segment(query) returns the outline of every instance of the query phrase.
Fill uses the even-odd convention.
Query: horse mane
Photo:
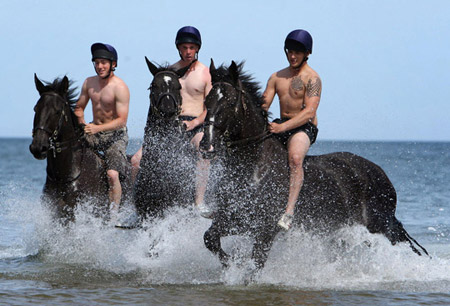
[[[69,80],[69,88],[67,92],[65,97],[64,97],[71,108],[73,110],[75,107],[77,100],[78,93],[76,92],[78,88],[73,86],[74,82],[73,80]],[[63,78],[57,78],[52,82],[48,82],[44,81],[45,86],[50,90],[53,91],[58,92],[62,92],[62,82]]]
[[[245,91],[250,97],[252,102],[254,103],[256,107],[260,108],[263,113],[264,117],[268,118],[269,113],[261,108],[263,101],[263,97],[261,91],[261,87],[259,83],[255,81],[253,76],[243,70],[243,68],[245,61],[242,61],[235,64],[237,65],[238,79],[240,80]],[[223,64],[214,71],[214,77],[215,81],[220,82],[226,82],[233,83],[231,77],[229,73],[229,68]]]
[[[159,65],[160,64],[156,64],[157,66],[157,73],[164,71],[171,71],[175,72],[177,70],[171,65],[169,64],[171,63],[166,62],[166,63]]]

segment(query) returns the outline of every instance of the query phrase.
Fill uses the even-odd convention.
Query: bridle
[[[159,118],[163,118],[167,120],[173,120],[177,118],[180,114],[182,109],[181,108],[181,104],[178,100],[174,93],[170,92],[166,92],[159,94],[154,105],[152,102],[152,106],[151,110],[152,114],[158,117]],[[162,99],[168,97],[173,103],[174,108],[176,108],[176,110],[175,114],[170,117],[167,117],[167,118],[163,116],[163,112],[158,108],[160,106]],[[155,80],[157,76],[161,74],[165,74],[165,75],[169,74],[173,76],[178,79],[179,77],[175,72],[171,71],[161,71],[157,73],[156,73],[154,77]]]
[[[253,144],[261,142],[272,135],[267,129],[267,127],[265,127],[263,132],[257,135],[244,138],[243,139],[233,140],[230,139],[231,134],[229,130],[229,125],[227,125],[225,129],[218,125],[215,121],[209,118],[204,122],[205,128],[210,125],[211,125],[222,132],[224,139],[224,143],[228,149],[239,147],[247,146]],[[246,93],[242,85],[242,83],[239,79],[238,84],[239,88],[237,88],[229,82],[222,81],[214,83],[213,87],[223,85],[227,86],[231,86],[234,90],[238,92],[236,100],[236,113],[238,108],[241,104],[244,111],[244,116],[248,118],[248,107],[245,101],[245,97]]]
[[[43,131],[49,135],[49,146],[48,151],[53,150],[53,157],[56,158],[56,154],[61,152],[66,149],[70,147],[70,146],[74,141],[78,141],[78,137],[74,136],[75,137],[65,141],[58,141],[59,135],[64,122],[68,123],[68,116],[65,110],[66,106],[68,106],[67,102],[58,94],[54,92],[46,92],[41,94],[41,98],[45,96],[51,96],[62,101],[63,107],[60,113],[57,125],[53,131],[48,128],[42,124],[38,126],[33,128],[32,133],[33,138],[35,134],[39,129]]]

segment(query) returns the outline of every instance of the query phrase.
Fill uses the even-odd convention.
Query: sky
[[[304,29],[310,31],[314,41],[313,51],[308,63],[321,77],[323,87],[321,101],[318,109],[319,131],[318,140],[407,141],[450,141],[450,1],[444,0],[317,0],[313,1],[295,0],[162,1],[114,0],[79,1],[49,0],[0,0],[0,104],[0,137],[32,137],[33,108],[39,97],[34,84],[34,72],[41,79],[47,81],[67,75],[79,89],[86,78],[95,74],[91,61],[90,46],[96,42],[110,43],[118,50],[119,59],[116,74],[128,85],[131,94],[128,127],[130,137],[139,138],[143,136],[149,103],[148,90],[152,77],[145,63],[144,55],[157,64],[173,63],[179,59],[174,42],[177,29],[190,24],[201,31],[203,43],[199,56],[200,61],[208,66],[212,57],[217,65],[245,61],[245,69],[260,84],[262,92],[270,75],[288,65],[283,49],[284,39],[291,30]],[[276,97],[270,109],[274,118],[279,116],[278,101]],[[91,113],[90,103],[86,112],[88,121]]]

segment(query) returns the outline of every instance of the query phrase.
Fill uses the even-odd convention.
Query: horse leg
[[[222,249],[221,244],[220,237],[221,239],[221,233],[217,227],[213,225],[205,232],[204,237],[204,242],[206,247],[214,254],[218,256],[221,263],[224,268],[226,268],[229,266],[229,262],[230,256]]]
[[[261,270],[263,268],[268,257],[268,254],[272,246],[274,238],[276,234],[276,231],[275,233],[267,231],[268,232],[264,232],[264,235],[260,234],[256,237],[252,252],[252,258],[255,264],[257,270]]]

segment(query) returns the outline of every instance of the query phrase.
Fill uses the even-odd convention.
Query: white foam
[[[87,269],[98,269],[114,273],[132,273],[137,271],[143,282],[154,284],[199,284],[220,282],[229,285],[239,285],[247,283],[252,278],[255,283],[285,286],[318,290],[326,289],[369,290],[421,290],[446,292],[450,290],[450,250],[448,245],[440,245],[439,254],[433,253],[433,248],[428,247],[432,253],[432,259],[414,254],[407,244],[392,246],[385,237],[368,233],[366,228],[358,226],[345,228],[326,238],[307,233],[300,229],[294,229],[287,233],[278,235],[270,253],[265,268],[253,276],[253,263],[250,258],[253,239],[244,237],[228,237],[222,239],[223,248],[235,258],[229,269],[223,270],[218,259],[205,248],[202,236],[212,222],[197,215],[189,208],[176,208],[171,210],[166,217],[147,224],[148,229],[132,230],[119,230],[92,215],[92,208],[88,203],[76,210],[76,222],[65,228],[52,220],[49,211],[34,199],[17,199],[11,202],[2,218],[16,224],[15,229],[21,236],[13,246],[1,258],[41,253],[40,260],[50,263],[72,264],[81,265]]]

